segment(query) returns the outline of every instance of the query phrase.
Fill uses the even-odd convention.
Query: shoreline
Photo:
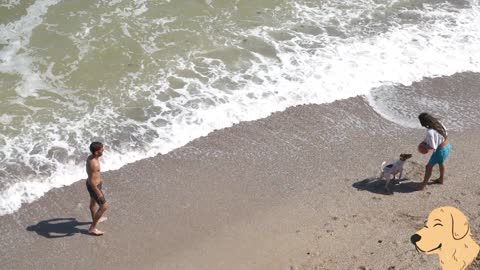
[[[368,105],[362,96],[328,104],[296,106],[256,121],[244,122],[197,139],[169,153],[128,164],[120,169],[102,173],[107,199],[112,206],[106,213],[109,220],[98,226],[107,233],[100,238],[84,235],[89,225],[88,196],[82,180],[68,187],[51,190],[43,197],[12,214],[0,217],[1,250],[0,260],[7,269],[70,269],[102,268],[113,269],[358,269],[362,266],[366,269],[433,269],[439,266],[436,255],[417,254],[409,237],[421,228],[430,211],[439,206],[448,205],[458,207],[468,216],[476,241],[480,235],[480,185],[477,167],[480,153],[471,150],[471,146],[480,143],[480,128],[471,128],[460,131],[449,131],[453,149],[448,163],[445,184],[428,186],[425,191],[414,191],[415,182],[420,182],[427,157],[416,153],[416,146],[425,134],[423,129],[404,128],[381,117]],[[399,154],[408,151],[415,155],[406,166],[406,181],[396,186],[393,195],[383,195],[375,181],[381,162],[396,159]]]
[[[440,118],[448,117],[448,110],[457,115],[449,116],[453,120],[447,123],[448,128],[466,128],[479,127],[476,123],[476,119],[480,118],[480,114],[477,109],[471,109],[477,106],[474,102],[470,102],[478,96],[475,89],[477,84],[480,83],[480,73],[470,72],[462,72],[447,76],[425,78],[419,82],[415,82],[407,86],[399,84],[392,89],[386,91],[381,88],[373,89],[371,94],[367,99],[369,103],[377,113],[387,120],[401,125],[406,128],[414,128],[419,127],[415,115],[413,121],[404,119],[403,118],[408,115],[395,115],[395,110],[412,111],[418,111],[418,105],[424,105],[427,112],[431,104],[418,104],[418,96],[423,90],[427,90],[427,94],[420,97],[424,99],[429,99],[436,95],[438,96],[433,99],[434,109],[438,109],[438,106],[434,103],[447,102],[447,111],[440,110]],[[6,193],[18,198],[11,205],[16,205],[26,198],[16,192],[27,194],[28,202],[21,203],[23,205],[28,204],[40,198],[52,189],[59,188],[63,188],[81,180],[84,174],[84,169],[80,168],[74,168],[76,176],[69,179],[68,183],[60,184],[54,179],[55,184],[48,189],[45,187],[32,190],[25,187],[26,182],[20,182],[11,186]],[[152,156],[146,156],[119,166],[112,166],[117,169],[109,169],[109,171],[117,170],[128,164],[150,158]],[[228,126],[223,128],[213,130],[207,134],[193,139],[194,140],[207,136],[216,131],[232,127]],[[455,120],[461,117],[463,126],[459,126]],[[396,104],[388,103],[387,99],[396,101]],[[42,195],[37,198],[38,194],[37,190],[41,190]],[[463,106],[467,108],[466,112],[462,115]],[[384,111],[388,105],[394,106]],[[279,113],[283,111],[277,111],[270,114]],[[320,105],[326,105],[332,103],[325,103]],[[89,154],[85,152],[85,158]],[[255,121],[260,119],[256,119],[247,122]],[[6,215],[3,211],[1,216]],[[181,146],[170,151],[183,147]],[[7,214],[11,214],[9,209]],[[394,119],[399,116],[400,119]],[[296,105],[295,107],[303,105]]]

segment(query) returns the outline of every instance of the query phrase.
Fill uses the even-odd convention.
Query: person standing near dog
[[[445,127],[438,119],[427,113],[423,111],[418,117],[421,125],[427,129],[426,137],[422,143],[424,146],[430,150],[434,150],[425,168],[425,172],[424,179],[420,187],[420,190],[423,190],[426,186],[431,176],[432,172],[434,166],[438,164],[440,172],[440,177],[434,181],[434,183],[443,184],[444,177],[446,166],[445,168],[445,163],[449,155],[451,147],[450,143],[448,141],[447,132]]]
[[[91,234],[99,236],[104,234],[104,232],[97,229],[96,227],[99,222],[106,220],[106,218],[101,216],[104,214],[108,207],[104,194],[102,191],[102,185],[103,181],[100,175],[100,165],[99,158],[103,155],[104,147],[102,143],[98,142],[92,142],[89,147],[91,154],[86,161],[86,169],[88,177],[86,184],[87,190],[90,196],[90,210],[92,218],[92,223],[88,231]],[[96,205],[98,204],[99,208],[100,209],[96,210]]]

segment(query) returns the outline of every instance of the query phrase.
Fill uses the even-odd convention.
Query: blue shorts
[[[440,149],[438,149],[434,152],[433,153],[428,163],[430,165],[434,165],[438,164],[440,165],[444,163],[447,159],[449,155],[451,148],[451,144],[448,144],[448,145]]]

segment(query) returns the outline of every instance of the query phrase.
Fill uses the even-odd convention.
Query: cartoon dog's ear
[[[452,235],[455,240],[459,240],[464,238],[469,232],[469,226],[468,221],[465,215],[459,210],[455,208],[454,207],[450,213],[452,221]]]

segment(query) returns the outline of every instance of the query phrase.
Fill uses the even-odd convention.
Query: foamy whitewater
[[[227,127],[239,122],[258,119],[291,106],[310,103],[326,103],[359,95],[369,96],[372,90],[399,85],[409,85],[426,77],[442,76],[467,71],[480,72],[480,1],[365,1],[293,1],[167,1],[128,0],[96,1],[92,4],[59,0],[36,0],[29,6],[14,0],[0,0],[0,215],[12,213],[24,203],[31,202],[53,188],[69,185],[86,177],[84,161],[91,141],[98,140],[105,143],[106,151],[102,161],[102,170],[117,169],[130,162],[166,153],[214,130]],[[372,106],[383,115],[390,116],[386,106],[372,102]],[[417,119],[390,119],[408,127],[413,126]]]

